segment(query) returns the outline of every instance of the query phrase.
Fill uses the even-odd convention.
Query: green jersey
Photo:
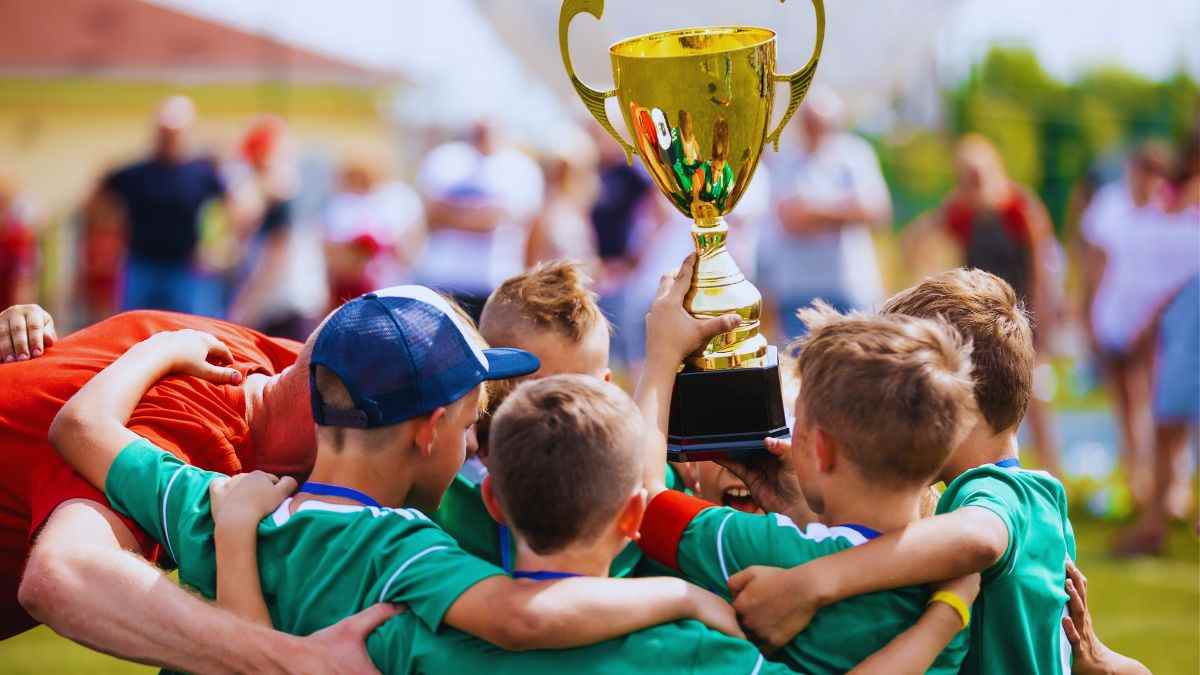
[[[387,665],[385,671],[396,673],[486,673],[490,675],[556,675],[560,673],[610,675],[642,673],[778,675],[792,673],[785,666],[765,660],[752,644],[714,631],[693,620],[664,624],[591,646],[559,651],[506,652],[488,643],[448,627],[435,633],[416,620],[402,615],[389,621],[369,637],[367,647],[374,663]]]
[[[1011,460],[1000,465],[986,465],[966,471],[950,483],[936,507],[939,514],[965,507],[984,508],[998,516],[1008,529],[1008,545],[1002,557],[982,574],[981,591],[973,607],[970,631],[970,648],[962,673],[1023,673],[1038,675],[1071,673],[1070,646],[1061,627],[1068,597],[1065,592],[1065,560],[1076,556],[1075,538],[1068,516],[1067,498],[1062,484],[1045,472],[1024,470]]]
[[[457,474],[447,490],[433,518],[445,531],[455,538],[463,550],[512,572],[516,552],[516,544],[508,528],[493,519],[484,505],[479,484]],[[673,575],[672,571],[645,559],[636,543],[630,542],[617,556],[610,567],[610,576],[616,578]],[[666,473],[666,482],[669,489],[685,490],[683,481],[669,464]]]
[[[682,572],[684,577],[728,599],[728,577],[752,565],[793,567],[864,543],[879,534],[860,525],[826,526],[813,523],[802,529],[785,516],[749,514],[676,493],[664,492],[652,499],[644,520],[640,542],[647,555]],[[819,610],[807,628],[782,649],[780,655],[793,669],[807,673],[844,673],[883,647],[921,618],[931,593],[925,588],[910,587],[852,597]],[[947,675],[957,673],[967,650],[967,631],[961,631],[938,657],[929,672]]]
[[[412,615],[429,630],[437,630],[447,610],[463,592],[485,578],[503,574],[501,570],[462,551],[453,539],[419,511],[305,501],[291,514],[289,499],[259,524],[257,551],[262,588],[275,628],[297,635],[308,635],[373,604],[383,602],[406,603]],[[211,600],[216,594],[216,567],[209,483],[224,476],[188,465],[143,439],[129,444],[114,461],[106,481],[106,493],[115,509],[131,518],[160,544],[179,568],[179,581]]]

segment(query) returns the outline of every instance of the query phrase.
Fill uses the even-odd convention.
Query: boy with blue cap
[[[524,375],[537,369],[537,359],[525,351],[487,349],[468,319],[439,295],[423,287],[405,286],[369,294],[345,304],[324,323],[313,342],[310,373],[313,414],[317,424],[318,458],[308,481],[254,530],[272,623],[281,630],[304,636],[376,602],[405,603],[426,628],[435,631],[444,623],[504,647],[515,649],[578,646],[676,618],[700,617],[736,633],[730,608],[719,600],[676,579],[627,580],[569,579],[534,590],[505,576],[500,569],[469,556],[423,514],[435,507],[464,458],[467,430],[476,418],[482,381]],[[233,383],[237,373],[205,363],[205,358],[228,358],[226,347],[206,333],[182,331],[157,335],[136,346],[85,385],[61,410],[49,434],[58,451],[92,483],[103,487],[114,507],[144,528],[179,566],[180,581],[210,599],[217,595],[215,546],[227,533],[215,532],[209,488],[217,492],[224,476],[185,465],[124,427],[129,412],[152,382],[175,370]],[[230,527],[228,536],[248,536],[240,528]],[[224,605],[242,602],[239,598],[222,598]],[[278,490],[291,488],[286,478]]]

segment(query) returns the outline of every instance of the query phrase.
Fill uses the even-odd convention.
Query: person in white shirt
[[[342,168],[340,186],[323,210],[324,243],[330,288],[330,299],[335,306],[378,288],[411,282],[413,261],[419,257],[425,234],[424,210],[421,200],[414,190],[400,181],[381,181],[383,170],[370,156],[351,156]]]
[[[801,109],[803,148],[794,161],[784,162],[775,177],[780,197],[776,208],[779,230],[765,240],[761,252],[761,284],[778,306],[783,339],[790,339],[805,332],[794,312],[820,298],[840,311],[871,306],[882,299],[883,287],[870,230],[889,221],[891,214],[890,196],[874,151],[864,139],[840,129],[844,115],[842,101],[832,90],[814,85]]]
[[[428,155],[419,172],[418,188],[425,200],[429,233],[426,250],[415,270],[418,283],[449,293],[476,318],[491,291],[505,279],[522,272],[529,221],[543,205],[544,181],[540,169],[532,159],[515,149],[500,146],[489,123],[480,120],[472,127],[469,142],[452,142],[437,147]]]
[[[1123,441],[1122,462],[1136,504],[1142,505],[1150,498],[1150,476],[1147,470],[1153,431],[1151,409],[1154,357],[1153,321],[1172,296],[1193,276],[1200,272],[1200,230],[1186,218],[1167,214],[1167,179],[1171,161],[1169,150],[1152,141],[1138,148],[1129,159],[1125,179],[1100,189],[1083,215],[1082,234],[1088,246],[1086,278],[1089,294],[1086,307],[1088,332],[1112,394]]]

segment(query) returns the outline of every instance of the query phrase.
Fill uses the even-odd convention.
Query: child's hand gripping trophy
[[[684,307],[685,296],[692,282],[696,257],[692,252],[675,272],[662,275],[654,302],[646,318],[646,365],[670,365],[673,372],[688,355],[698,350],[712,337],[735,328],[741,320],[737,313],[709,318],[695,318]]]

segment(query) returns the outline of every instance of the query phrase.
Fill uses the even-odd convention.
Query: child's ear
[[[814,449],[816,458],[818,471],[825,474],[831,473],[835,468],[837,464],[837,442],[828,434],[822,429],[816,428],[813,430],[815,443]]]
[[[502,509],[493,489],[491,476],[489,475],[484,477],[481,487],[481,495],[486,509],[491,517],[497,522],[501,524],[506,524],[506,520]]]
[[[439,422],[445,417],[446,407],[439,407],[426,417],[419,419],[414,436],[414,441],[418,450],[422,456],[429,457],[432,453],[432,447],[437,438]]]
[[[640,527],[647,508],[647,491],[643,488],[638,488],[628,499],[618,517],[617,525],[621,533],[629,539],[637,541],[640,537]]]

